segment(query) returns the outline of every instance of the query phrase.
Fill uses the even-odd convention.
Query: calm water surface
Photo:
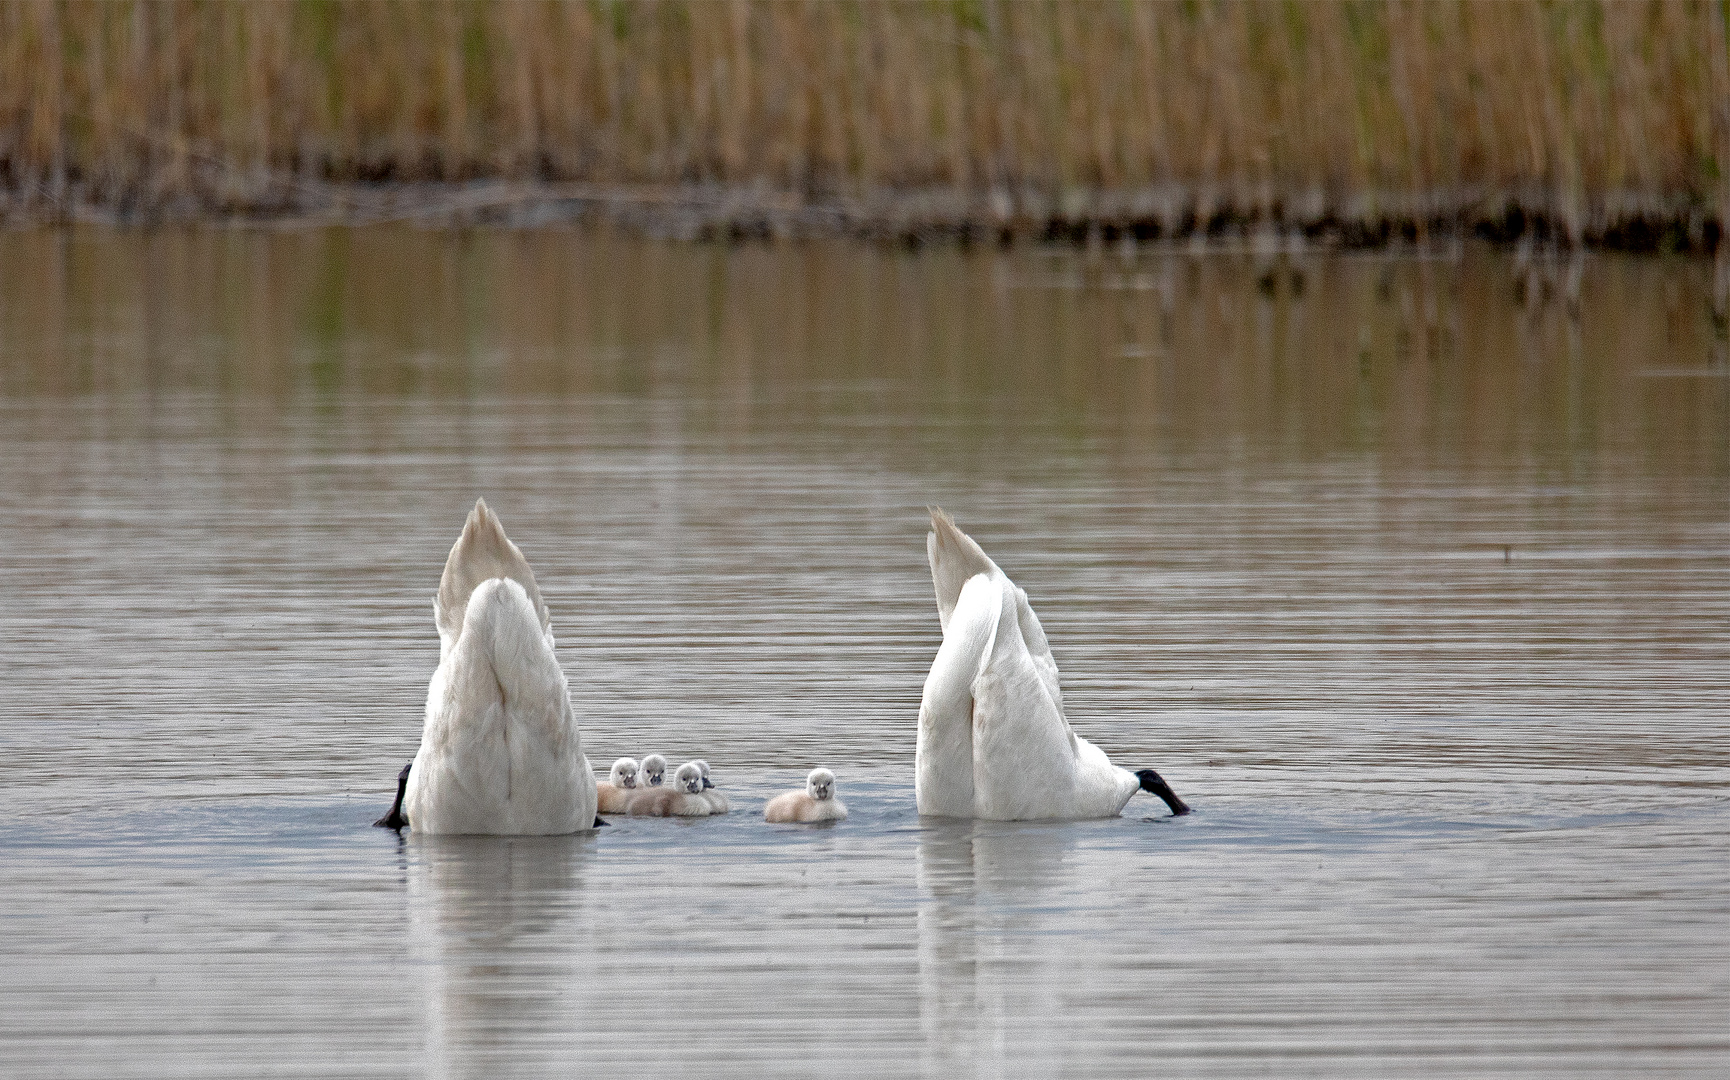
[[[1724,1077],[1730,1061],[1730,371],[1706,309],[1707,266],[1686,260],[1591,258],[1581,318],[1515,301],[1509,262],[1486,251],[1298,257],[1265,273],[1235,252],[883,251],[838,243],[721,249],[554,231],[456,233],[383,228],[353,231],[21,232],[0,249],[0,1048],[0,1072],[17,1077],[563,1076],[642,1068],[734,1076]],[[478,495],[496,507],[543,583],[590,755],[707,756],[737,812],[695,822],[618,820],[593,838],[403,838],[369,827],[414,748],[437,645],[430,604],[445,553]],[[1198,812],[1178,820],[1145,795],[1111,822],[1005,824],[919,819],[910,765],[920,685],[940,638],[923,550],[925,504],[945,505],[1029,593],[1054,641],[1074,725],[1125,765],[1158,767]],[[766,827],[759,807],[818,763],[834,767],[853,817],[836,827]]]

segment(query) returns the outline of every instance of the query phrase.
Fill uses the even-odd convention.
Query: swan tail
[[[981,574],[990,575],[1000,573],[995,563],[985,554],[980,546],[956,526],[952,518],[940,507],[928,507],[932,522],[932,532],[928,534],[927,547],[942,627],[946,629],[962,590],[969,579]]]
[[[496,514],[480,498],[468,516],[462,533],[450,551],[435,602],[435,619],[442,639],[449,645],[460,635],[469,601],[476,588],[490,579],[505,578],[521,586],[533,608],[543,635],[550,635],[550,615],[539,590],[532,570],[519,549],[507,536]]]

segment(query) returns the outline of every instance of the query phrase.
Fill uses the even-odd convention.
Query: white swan
[[[1046,637],[1024,594],[941,509],[932,508],[928,550],[944,638],[923,689],[916,750],[916,797],[919,814],[1001,820],[1102,818],[1116,816],[1139,788],[1163,798],[1175,816],[1189,809],[1153,770],[1130,771],[1113,766],[1103,751],[1073,733],[1064,714],[1057,668]]]
[[[786,792],[770,800],[765,807],[765,821],[772,823],[809,823],[844,820],[848,815],[847,806],[834,796],[835,778],[833,773],[825,768],[816,768],[809,772],[805,789]]]
[[[657,787],[662,786],[667,765],[667,760],[663,755],[656,753],[647,755],[642,760],[640,777],[644,787]]]
[[[597,790],[570,704],[567,681],[555,655],[550,618],[529,565],[483,500],[477,502],[447,560],[434,606],[441,642],[441,660],[429,686],[426,718],[420,750],[399,781],[398,804],[380,825],[409,824],[416,832],[521,835],[563,834],[592,829],[596,824]]]
[[[730,801],[725,794],[716,789],[712,782],[710,768],[707,762],[701,759],[695,759],[690,763],[698,767],[702,780],[702,797],[708,802],[712,814],[726,814],[730,812]]]
[[[614,762],[610,770],[608,780],[597,784],[598,813],[623,813],[629,797],[635,791],[639,766],[637,760],[627,757],[621,757]]]
[[[672,785],[637,789],[627,800],[625,812],[631,816],[684,817],[710,816],[710,804],[703,794],[703,778],[695,762],[687,762],[678,768]]]

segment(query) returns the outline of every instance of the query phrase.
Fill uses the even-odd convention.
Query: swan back
[[[441,659],[448,654],[462,632],[467,608],[473,593],[482,583],[499,578],[513,581],[520,586],[532,606],[542,633],[551,645],[550,616],[527,560],[505,533],[502,524],[483,499],[479,499],[468,516],[463,530],[447,557],[435,603],[435,619],[441,638]]]
[[[550,834],[591,829],[596,805],[596,787],[570,704],[566,680],[528,592],[514,579],[497,578],[480,583],[467,600],[463,625],[430,682],[423,740],[409,775],[404,803],[412,829],[429,833]]]

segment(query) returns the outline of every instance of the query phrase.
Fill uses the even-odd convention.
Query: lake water
[[[11,1077],[570,1076],[643,1069],[703,1076],[1724,1077],[1730,1064],[1730,367],[1707,310],[1709,266],[1678,259],[1587,257],[1577,322],[1559,300],[1521,304],[1509,259],[1479,248],[1291,257],[1265,268],[1234,250],[891,250],[837,242],[724,248],[564,232],[383,229],[6,233],[0,261],[0,1071]],[[546,593],[590,756],[706,756],[736,812],[697,822],[627,821],[576,839],[431,838],[372,829],[415,745],[437,648],[430,597],[468,506],[484,494],[529,558]],[[910,771],[921,682],[941,637],[923,553],[927,503],[948,508],[1028,593],[1052,637],[1074,726],[1126,766],[1156,766],[1197,811],[1177,820],[1145,794],[1110,822],[1010,824],[919,819]],[[767,827],[761,801],[828,764],[853,815],[835,827]]]

